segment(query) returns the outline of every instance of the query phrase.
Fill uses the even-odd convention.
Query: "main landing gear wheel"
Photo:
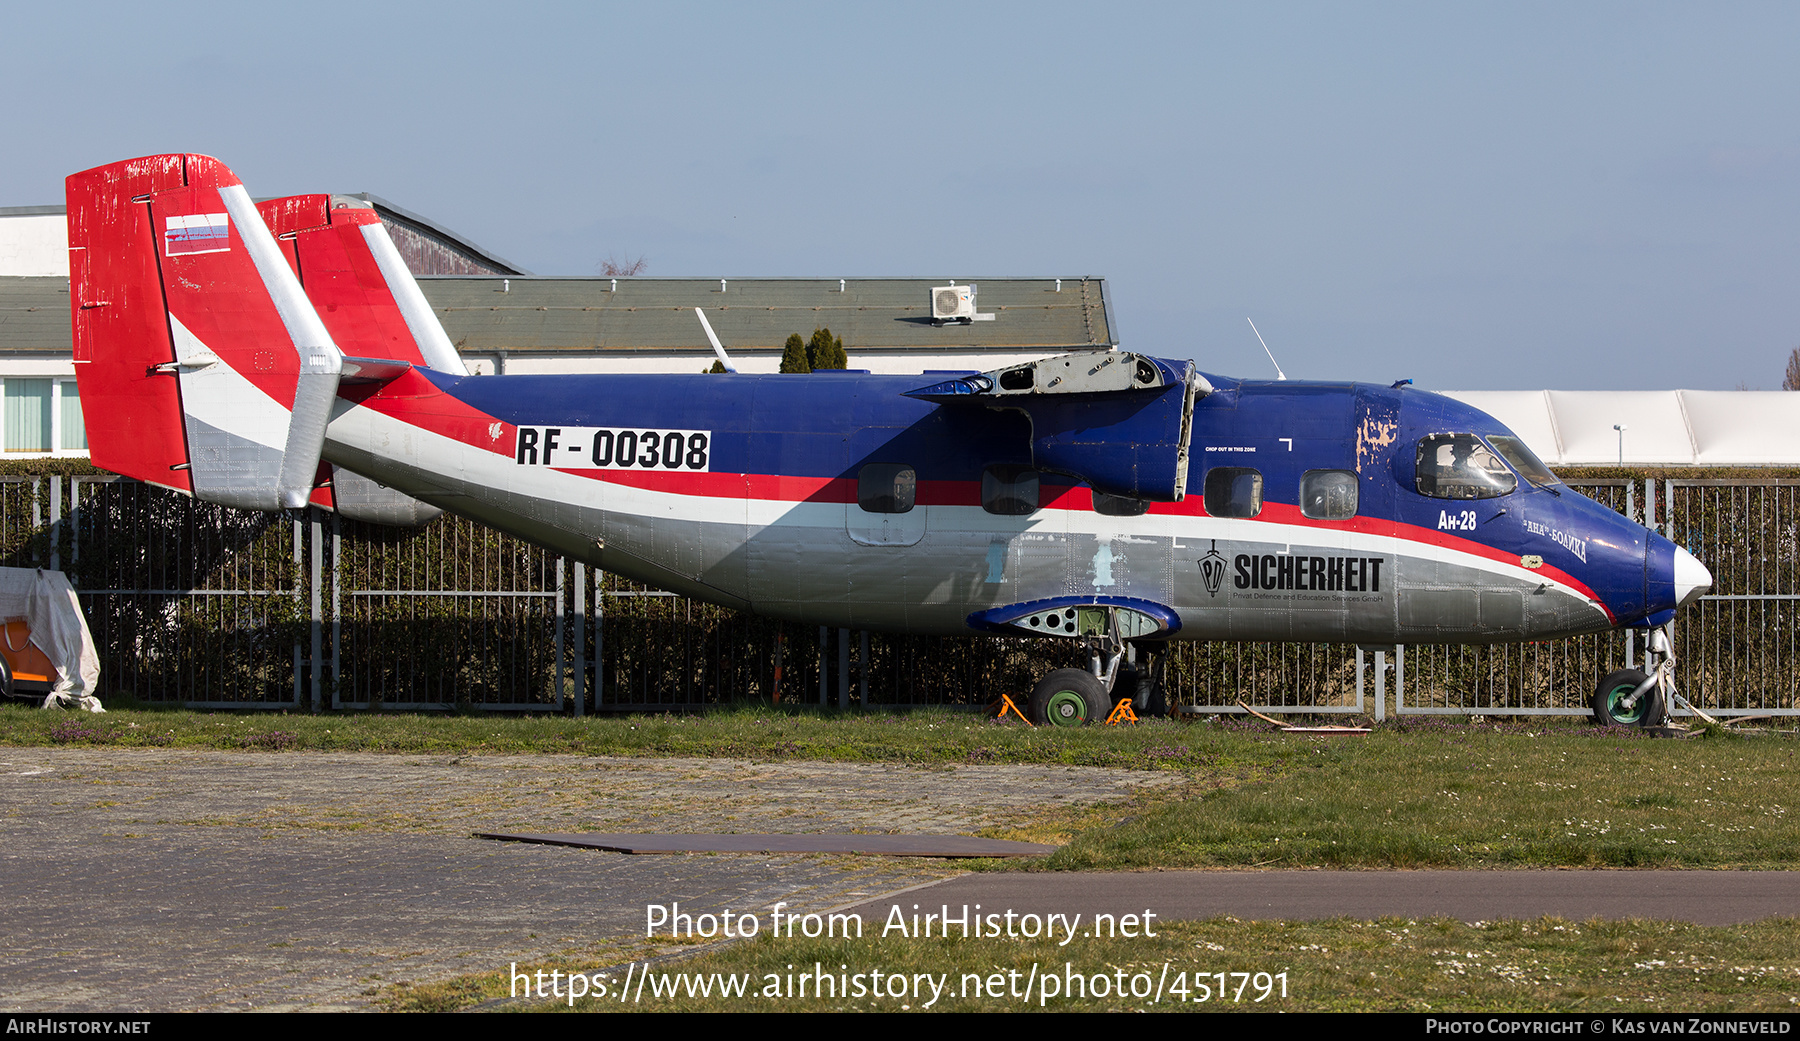
[[[1620,670],[1607,675],[1595,690],[1591,704],[1594,719],[1601,726],[1655,726],[1664,718],[1663,694],[1654,684],[1628,709],[1623,703],[1649,676],[1641,670]]]
[[[1031,710],[1034,722],[1041,725],[1076,726],[1104,721],[1110,709],[1110,699],[1102,681],[1091,673],[1081,669],[1065,668],[1052,671],[1037,684],[1031,696]]]

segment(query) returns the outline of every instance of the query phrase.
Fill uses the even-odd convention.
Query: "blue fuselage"
[[[1435,393],[1366,385],[1209,379],[1212,390],[1194,403],[1181,501],[1095,495],[1081,476],[1080,403],[1058,449],[1060,473],[1042,471],[1030,411],[958,405],[906,396],[935,377],[858,374],[447,377],[421,370],[338,412],[327,437],[326,458],[423,500],[546,544],[626,576],[713,601],[818,624],[936,633],[971,633],[1008,606],[1049,601],[1152,604],[1171,619],[1160,635],[1197,639],[1354,640],[1364,642],[1488,642],[1552,637],[1659,620],[1678,605],[1673,544],[1562,485],[1498,462],[1497,444],[1511,433],[1489,416]],[[1133,430],[1116,397],[1094,400],[1095,458],[1113,483],[1133,478],[1116,449]],[[1442,469],[1485,465],[1486,489],[1419,472],[1423,459]]]

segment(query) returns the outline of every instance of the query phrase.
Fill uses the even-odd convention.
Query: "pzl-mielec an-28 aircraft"
[[[1442,396],[1396,386],[1226,379],[1197,372],[1193,364],[1110,350],[1066,355],[985,373],[750,375],[469,376],[372,211],[330,210],[323,195],[255,203],[225,166],[202,155],[162,155],[104,166],[67,179],[75,361],[95,464],[214,502],[267,511],[318,502],[360,517],[413,522],[446,509],[634,579],[723,605],[820,625],[935,634],[1033,634],[1087,642],[1091,669],[1057,669],[1036,686],[1030,707],[1040,722],[1094,721],[1125,695],[1159,708],[1156,649],[1171,640],[1351,641],[1366,644],[1528,641],[1628,626],[1658,627],[1712,583],[1706,568],[1668,540],[1564,487],[1515,435],[1486,415]],[[1658,722],[1664,716],[1668,669],[1610,675],[1595,696],[1595,712],[1611,722]]]

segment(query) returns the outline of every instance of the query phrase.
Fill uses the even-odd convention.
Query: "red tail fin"
[[[242,186],[223,164],[202,155],[175,155],[128,161],[73,175],[67,181],[72,264],[72,305],[78,379],[93,403],[85,412],[95,462],[145,480],[170,484],[171,467],[188,464],[186,490],[209,500],[248,508],[271,509],[303,505],[311,490],[343,360]]]
[[[181,491],[191,491],[179,392],[175,378],[157,370],[176,360],[162,303],[156,237],[144,197],[184,185],[185,155],[165,155],[133,160],[75,174],[66,180],[70,257],[73,354],[85,415],[109,417],[103,424],[89,419],[89,448],[94,465]]]
[[[426,305],[421,309],[430,326],[418,337],[396,297],[409,290],[423,306],[423,298],[399,259],[374,209],[334,205],[332,195],[316,194],[263,201],[257,207],[336,344],[349,355],[414,363],[457,373],[466,371]],[[436,518],[441,511],[349,471],[328,464],[321,468],[320,485],[314,491],[311,502],[354,519],[399,526],[416,526]],[[386,270],[399,264],[400,293],[391,288]],[[420,340],[444,345],[435,354],[420,347]],[[394,256],[386,266],[377,259],[381,246]],[[346,372],[368,368],[353,359],[346,362]],[[444,362],[446,352],[454,369]]]
[[[466,370],[405,265],[375,210],[334,204],[331,195],[305,195],[265,201],[257,207],[283,245],[310,298],[338,346],[348,355],[407,361],[447,373],[466,376]]]

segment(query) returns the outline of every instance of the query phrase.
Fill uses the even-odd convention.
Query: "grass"
[[[117,706],[102,716],[77,716],[13,705],[0,707],[0,745],[33,746],[68,744],[232,750],[246,749],[471,754],[563,754],[640,757],[712,757],[877,762],[916,765],[1027,763],[1165,770],[1211,770],[1266,766],[1298,753],[1256,741],[1194,744],[1195,729],[1162,720],[1128,728],[1031,729],[1019,724],[997,724],[975,713],[933,708],[899,712],[845,713],[807,708],[729,707],[702,715],[607,716],[578,719],[555,716],[234,713]]]
[[[1115,827],[1084,831],[1062,850],[1034,866],[1049,869],[1214,867],[1437,868],[1556,867],[1790,869],[1800,860],[1800,816],[1793,801],[1800,743],[1787,738],[1715,736],[1677,742],[1578,726],[1402,724],[1363,739],[1314,739],[1300,763],[1285,762],[1275,777],[1148,805],[1141,816]]]
[[[1650,921],[1576,922],[1560,919],[1463,923],[1451,919],[1248,923],[1226,918],[1161,925],[1155,938],[1055,942],[946,939],[785,940],[763,937],[678,962],[654,964],[642,989],[643,962],[631,967],[632,990],[620,999],[627,971],[620,963],[570,957],[553,963],[558,971],[584,973],[583,991],[606,994],[572,1001],[574,1009],[592,1011],[1296,1011],[1623,1012],[1792,1011],[1800,1002],[1800,952],[1791,918],[1725,928]],[[440,1011],[491,1002],[506,1008],[559,1010],[571,1007],[565,976],[558,1000],[519,1000],[508,970],[389,992],[387,1008]],[[721,997],[726,980],[742,981],[746,997]],[[884,976],[883,991],[906,989],[898,997],[874,993],[872,972]],[[1028,981],[1047,976],[1057,980],[1051,994],[1035,984],[1026,996]],[[535,980],[535,969],[552,970],[551,962],[517,967]],[[839,985],[816,997],[820,975]],[[714,988],[710,997],[688,994],[688,985]],[[809,980],[807,996],[797,996],[802,975]]]

